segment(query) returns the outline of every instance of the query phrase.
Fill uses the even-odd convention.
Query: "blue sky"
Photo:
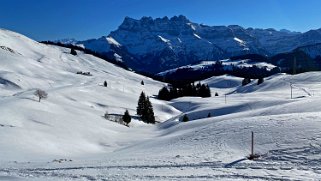
[[[191,21],[211,25],[225,25],[236,24],[247,27],[286,29],[304,32],[310,29],[316,29],[321,28],[321,0],[212,0],[1,0],[0,13],[0,27],[19,32],[37,40],[52,40],[66,38],[75,38],[81,40],[91,38],[97,38],[104,35],[108,35],[110,31],[115,30],[121,23],[125,16],[136,18],[140,18],[143,16],[150,16],[154,18],[166,16],[170,17],[181,14],[187,16]]]

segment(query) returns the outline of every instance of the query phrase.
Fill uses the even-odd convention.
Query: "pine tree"
[[[75,49],[71,48],[70,54],[75,55],[77,55],[77,51],[76,53]]]
[[[155,118],[153,108],[151,103],[148,97],[147,97],[145,101],[145,106],[142,112],[142,120],[147,123],[155,124]]]
[[[104,87],[107,87],[107,83],[108,82],[104,81]]]
[[[188,122],[189,121],[189,117],[185,114],[183,117],[182,122]]]
[[[158,95],[158,99],[165,100],[170,100],[170,94],[169,90],[165,87],[164,87],[159,91]]]
[[[202,84],[199,90],[199,96],[202,97],[208,97],[209,92],[208,89],[205,84]]]
[[[151,123],[154,124],[155,122],[155,118],[153,108],[151,103],[148,97],[147,98],[144,92],[142,92],[139,98],[137,109],[137,115],[140,115],[142,120],[147,123]]]
[[[196,85],[196,96],[200,96],[201,83],[199,81]]]
[[[207,117],[211,117],[211,113],[208,113]]]
[[[258,85],[262,84],[264,81],[264,79],[263,78],[259,78],[257,84]]]
[[[141,84],[142,85],[144,85],[144,81],[142,79]]]
[[[172,87],[170,89],[170,95],[171,99],[173,99],[179,97],[179,91],[176,89],[178,88]]]
[[[244,86],[250,83],[251,81],[251,79],[249,78],[244,78],[242,81],[242,86]]]
[[[143,113],[144,107],[145,109],[146,100],[146,96],[144,92],[142,92],[140,96],[138,101],[138,105],[136,111],[137,111],[137,115],[142,115]]]
[[[187,85],[183,87],[183,96],[194,96],[193,93],[193,86],[191,84],[187,84]]]
[[[126,110],[122,118],[123,120],[126,124],[127,126],[131,121],[131,117],[128,111],[129,110]]]
[[[211,92],[209,87],[207,83],[206,88],[206,97],[211,97]],[[218,97],[218,94],[217,95]]]

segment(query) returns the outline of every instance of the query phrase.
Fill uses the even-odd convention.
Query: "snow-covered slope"
[[[217,91],[220,96],[209,98],[186,97],[173,100],[169,104],[190,117],[190,122],[185,123],[179,122],[183,114],[174,117],[154,128],[150,127],[141,132],[142,137],[154,137],[107,154],[87,154],[87,157],[76,158],[71,161],[65,160],[58,162],[33,162],[29,163],[17,162],[8,162],[0,167],[0,174],[4,175],[3,178],[18,179],[83,180],[97,180],[101,179],[114,180],[129,180],[133,179],[144,180],[269,180],[317,180],[320,176],[320,138],[321,124],[320,119],[321,103],[319,72],[312,72],[293,76],[281,74],[267,78],[263,84],[258,85],[254,82],[244,87],[240,86],[241,82],[240,78],[229,76],[214,77],[203,81],[211,86],[212,93]],[[244,158],[250,153],[251,131],[255,134],[255,153],[262,155],[257,161],[251,161]],[[290,81],[293,87],[293,99],[290,98]],[[116,139],[124,139],[121,134]],[[212,117],[207,117],[210,112]],[[133,131],[127,134],[135,134]],[[125,138],[129,140],[133,138]]]
[[[151,98],[157,118],[161,123],[154,126],[142,124],[134,116],[129,128],[101,118],[107,109],[109,113],[122,114],[127,108],[133,116],[139,94],[143,90],[149,95],[154,95],[163,84],[114,66],[100,59],[78,52],[77,56],[69,55],[69,49],[39,44],[19,34],[4,30],[0,30],[1,47],[0,52],[0,75],[1,79],[0,108],[0,180],[317,180],[321,177],[320,170],[321,95],[320,72],[311,72],[292,76],[284,74],[279,74],[266,78],[263,84],[257,85],[255,80],[242,88],[240,78],[229,76],[214,77],[201,81],[210,85],[213,96],[216,91],[219,96],[209,98],[183,97],[166,102]],[[262,155],[258,160],[252,161],[246,159],[250,152],[250,139],[252,130],[255,136],[254,152]],[[32,93],[37,86],[49,92],[49,97],[39,103]],[[90,71],[92,76],[76,75],[75,71]],[[185,113],[189,118],[190,122],[179,122]],[[107,88],[100,86],[105,79],[109,83]],[[141,79],[145,82],[144,86],[140,85]]]
[[[321,43],[321,37],[320,30],[312,30],[305,33],[293,32],[285,30],[278,31],[271,28],[265,29],[244,28],[238,25],[222,26],[210,26],[192,22],[184,16],[181,15],[170,18],[167,17],[154,19],[150,17],[143,17],[138,20],[128,17],[127,16],[117,30],[113,31],[107,36],[101,38],[78,42],[77,44],[93,50],[113,55],[115,53],[123,58],[123,60],[135,70],[141,70],[147,72],[155,73],[204,60],[216,60],[244,54],[250,54],[273,55],[291,51],[296,48],[302,46],[317,43]]]
[[[0,160],[31,160],[64,156],[74,156],[91,153],[99,153],[108,152],[124,145],[128,142],[139,140],[130,131],[136,130],[105,120],[103,116],[107,110],[109,114],[123,114],[127,108],[131,114],[135,116],[137,100],[141,91],[145,91],[147,95],[152,96],[161,88],[163,84],[117,67],[101,59],[79,52],[77,56],[70,55],[70,49],[44,45],[34,41],[22,35],[6,30],[0,30],[0,80],[1,95],[0,102],[0,142],[1,146],[0,153]],[[162,122],[178,112],[158,101],[152,100],[155,109],[156,119]],[[48,92],[48,99],[38,102],[33,94],[36,88],[40,88]],[[132,122],[133,127],[138,126],[137,136],[144,132],[146,126],[139,126],[141,124],[137,119]],[[76,74],[77,71],[90,72],[92,76]],[[108,84],[107,89],[101,85],[106,80]],[[159,107],[166,109],[168,113],[163,112]],[[139,84],[143,79],[145,86]],[[133,138],[124,140],[124,137]]]

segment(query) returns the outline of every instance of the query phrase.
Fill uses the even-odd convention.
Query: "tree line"
[[[209,87],[207,84],[203,84],[199,83],[195,85],[194,83],[188,83],[190,84],[185,84],[181,86],[173,85],[170,86],[170,88],[164,87],[158,91],[158,99],[164,100],[168,100],[166,101],[180,97],[186,96],[197,97],[203,97],[203,98],[207,97],[211,97],[211,92]]]
[[[240,77],[246,78],[257,79],[267,77],[274,74],[282,72],[281,71],[280,67],[276,67],[272,69],[271,70],[264,67],[259,67],[254,65],[250,67],[240,67],[232,65],[229,65],[229,68],[224,67],[224,66],[221,61],[216,61],[215,63],[207,65],[202,68],[198,69],[195,69],[191,67],[187,67],[179,68],[173,72],[168,73],[165,75],[160,76],[156,79],[161,80],[162,80],[170,83],[175,82],[178,80],[186,83],[188,82],[192,82],[202,80],[209,78],[213,76],[219,76],[227,74]]]

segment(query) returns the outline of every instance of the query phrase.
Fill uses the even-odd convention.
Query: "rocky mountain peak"
[[[171,22],[186,23],[190,23],[190,20],[185,17],[186,16],[180,15],[178,16],[173,16],[170,20]]]
[[[152,17],[146,16],[145,16],[138,20],[126,16],[124,19],[124,20],[120,26],[119,25],[119,29],[132,31],[133,30],[137,30],[146,28],[149,29],[170,29],[165,27],[167,26],[168,27],[169,26],[177,28],[178,27],[186,26],[187,23],[191,23],[189,19],[182,15],[178,15],[180,16],[174,16],[170,18],[170,19],[166,16],[162,18],[158,18],[154,19]]]
[[[117,30],[111,32],[107,38],[98,39],[95,41],[80,42],[83,46],[100,52],[107,53],[111,52],[123,57],[123,61],[135,69],[154,73],[179,66],[184,65],[202,60],[215,60],[228,57],[249,54],[274,55],[280,53],[291,51],[295,48],[313,43],[321,43],[321,30],[314,30],[304,33],[298,33],[283,30],[279,31],[271,28],[267,29],[248,28],[246,29],[239,25],[219,26],[212,26],[204,25],[192,22],[186,17],[181,15],[170,17],[154,18],[147,16],[137,19],[126,17]]]

